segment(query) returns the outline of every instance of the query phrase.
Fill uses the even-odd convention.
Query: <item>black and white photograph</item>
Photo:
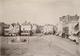
[[[0,56],[80,56],[80,0],[0,0]]]

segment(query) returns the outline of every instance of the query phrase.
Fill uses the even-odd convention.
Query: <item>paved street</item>
[[[10,42],[6,40],[6,39],[10,40],[6,37],[4,37],[4,40],[2,37],[1,41],[2,45],[1,46],[6,49],[5,55],[3,55],[3,56],[7,55],[5,56],[80,56],[78,51],[78,47],[80,47],[73,42],[68,39],[61,38],[56,36],[50,35],[45,35],[43,36],[30,36],[32,37],[28,36],[29,37],[26,36],[21,36],[22,37],[20,38],[24,38],[28,39],[29,38],[29,41],[23,42],[25,43],[20,42],[19,44],[19,41],[16,45],[16,43],[8,43]],[[17,36],[17,37],[21,37],[19,36]]]

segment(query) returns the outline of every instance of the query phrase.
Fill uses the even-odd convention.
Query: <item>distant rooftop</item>
[[[77,14],[73,16],[69,15],[63,16],[58,19],[64,23],[69,23],[73,21],[78,21],[79,20],[79,16]]]

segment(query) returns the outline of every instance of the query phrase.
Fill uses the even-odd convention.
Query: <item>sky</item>
[[[18,22],[23,23],[25,20],[29,22],[29,21],[33,23],[39,24],[43,24],[41,25],[46,24],[55,24],[59,22],[59,17],[66,15],[69,15],[67,14],[72,15],[78,14],[80,17],[80,0],[0,0],[0,22],[4,22],[9,23]]]

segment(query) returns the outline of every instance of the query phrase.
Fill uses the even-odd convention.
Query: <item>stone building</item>
[[[9,36],[9,34],[10,30],[9,32],[10,28],[9,30],[10,25],[8,24],[4,24],[3,29],[3,35],[5,36]]]
[[[70,35],[76,33],[77,34],[79,30],[79,16],[77,15],[72,16],[68,15],[64,16],[63,16],[59,18],[60,22],[58,23],[62,25],[60,26],[59,24],[60,27],[58,29],[61,27],[63,29],[59,29],[61,30],[61,33],[67,33],[65,34]]]
[[[54,34],[55,30],[54,25],[48,24],[47,24],[43,26],[42,31],[43,34]]]
[[[21,35],[32,35],[32,24],[27,22],[26,20],[21,26]]]

